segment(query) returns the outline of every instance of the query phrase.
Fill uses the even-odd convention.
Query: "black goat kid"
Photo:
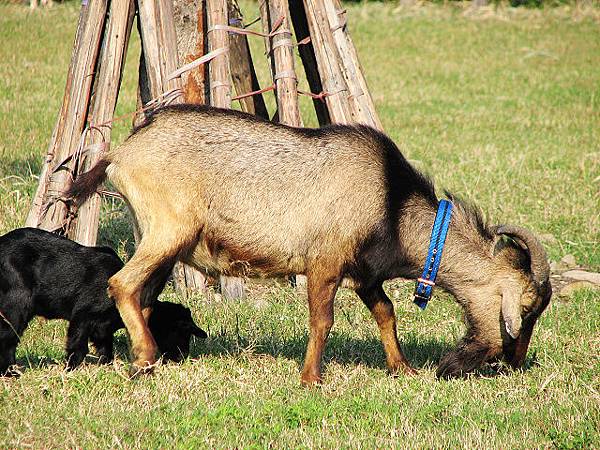
[[[88,339],[95,346],[100,362],[110,362],[113,357],[113,333],[124,326],[114,302],[107,297],[106,291],[109,278],[123,267],[123,263],[112,249],[107,247],[85,247],[65,238],[39,229],[25,228],[12,231],[0,238],[0,375],[14,374],[11,368],[15,363],[15,353],[19,340],[31,319],[36,315],[51,319],[65,319],[69,321],[66,348],[68,369],[73,369],[80,365],[88,351]],[[164,358],[178,361],[189,354],[190,336],[206,337],[206,333],[194,324],[189,309],[181,305],[167,302],[154,302],[155,315],[150,316],[149,325]],[[166,278],[147,296],[156,298],[164,286]]]

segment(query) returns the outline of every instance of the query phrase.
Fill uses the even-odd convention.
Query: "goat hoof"
[[[136,362],[132,364],[129,370],[129,378],[134,379],[141,376],[149,375],[153,374],[154,370],[158,363],[151,364],[145,361],[140,364]]]
[[[302,386],[311,388],[314,387],[318,387],[322,385],[322,379],[320,376],[314,375],[304,375],[304,373],[301,377],[301,384]]]
[[[97,360],[97,364],[100,365],[107,365],[112,363],[114,358],[112,357],[99,356]]]
[[[0,378],[16,378],[20,377],[21,373],[16,366],[14,366],[2,371],[0,371]]]
[[[418,371],[408,364],[402,363],[392,365],[388,365],[388,370],[391,375],[395,378],[401,376],[414,376],[418,374]]]

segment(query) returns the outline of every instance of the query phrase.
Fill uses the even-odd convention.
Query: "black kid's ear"
[[[191,325],[189,322],[187,325],[187,329],[191,334],[191,335],[195,336],[199,338],[205,338],[207,337],[207,333],[202,329],[197,326],[192,322]]]

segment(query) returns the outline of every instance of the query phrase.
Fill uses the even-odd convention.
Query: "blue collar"
[[[417,280],[414,296],[414,303],[424,310],[428,302],[431,297],[442,256],[443,249],[451,219],[453,204],[447,200],[440,200],[432,230],[430,241],[429,250],[422,275]]]

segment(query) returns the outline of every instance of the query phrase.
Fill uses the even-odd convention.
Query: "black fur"
[[[113,359],[113,333],[124,326],[113,301],[108,298],[106,292],[108,279],[124,265],[113,250],[107,247],[86,247],[54,234],[38,229],[24,228],[12,231],[0,238],[0,375],[11,375],[10,367],[15,364],[15,353],[19,340],[33,316],[40,316],[50,319],[65,319],[69,321],[66,347],[68,368],[73,369],[81,363],[88,352],[88,340],[94,344],[101,361],[107,362]],[[164,302],[154,302],[154,310],[160,312],[150,317],[150,327],[159,348],[166,358],[178,361],[188,354],[190,336],[206,337],[206,333],[194,324],[189,309],[181,305]]]
[[[472,372],[483,364],[487,359],[489,352],[489,347],[475,338],[475,333],[471,332],[460,341],[456,349],[448,353],[440,360],[436,375],[439,378],[448,379],[458,377],[463,377]]]
[[[410,265],[404,259],[400,241],[397,230],[399,218],[403,213],[406,201],[411,197],[416,195],[426,199],[433,209],[437,208],[438,202],[432,182],[426,177],[411,166],[394,143],[387,136],[372,128],[360,125],[355,127],[363,133],[372,135],[375,141],[381,143],[379,150],[379,157],[384,168],[387,188],[386,197],[386,209],[385,216],[371,235],[358,249],[355,259],[355,267],[349,268],[348,273],[364,287],[380,286],[383,281],[397,276],[401,272],[400,267],[406,268]]]

